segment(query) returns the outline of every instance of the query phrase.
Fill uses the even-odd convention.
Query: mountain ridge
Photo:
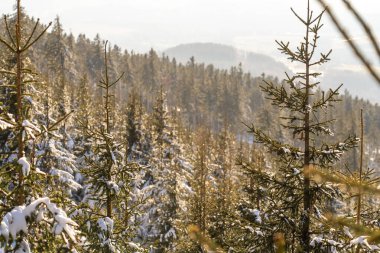
[[[284,72],[291,72],[289,68],[284,64],[275,60],[270,56],[264,54],[238,49],[232,46],[228,45],[210,42],[197,42],[193,43],[188,43],[180,44],[174,47],[169,48],[163,51],[168,57],[173,57],[178,61],[184,64],[192,57],[194,57],[196,62],[200,63],[211,64],[218,68],[224,69],[228,69],[234,66],[242,65],[242,69],[246,72],[250,72],[252,76],[259,76],[263,73],[276,77],[280,77],[284,75]]]
[[[253,76],[260,76],[263,74],[276,77],[280,80],[284,78],[286,73],[292,74],[292,70],[285,64],[276,60],[272,57],[268,55],[260,53],[239,49],[234,46],[211,42],[195,42],[191,43],[184,43],[167,49],[163,51],[168,57],[173,57],[184,65],[189,61],[190,57],[194,57],[196,62],[200,63],[211,64],[220,69],[228,69],[235,66],[241,65],[244,72],[249,72]],[[380,99],[376,94],[380,93],[380,89],[366,72],[359,72],[348,69],[343,69],[333,65],[320,71],[324,73],[320,79],[322,88],[326,90],[331,89],[335,89],[341,83],[343,83],[343,90],[347,89],[354,97],[362,98],[371,102],[380,104]]]

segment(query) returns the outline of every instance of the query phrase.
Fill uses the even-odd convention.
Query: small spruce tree
[[[131,188],[131,179],[135,168],[134,164],[126,162],[125,151],[123,150],[124,144],[116,141],[113,123],[111,116],[113,110],[112,103],[114,96],[111,92],[111,87],[117,84],[122,75],[114,81],[110,81],[108,70],[108,62],[107,43],[105,43],[104,55],[105,67],[104,75],[100,82],[99,86],[103,91],[104,96],[103,103],[103,121],[94,123],[86,129],[87,135],[92,144],[91,151],[87,152],[86,157],[87,165],[82,171],[85,177],[84,182],[85,186],[85,190],[83,202],[84,206],[81,213],[83,220],[82,224],[86,237],[86,241],[84,247],[87,252],[135,252],[137,246],[131,242],[133,235],[130,228],[130,207],[129,203]],[[83,127],[87,124],[84,122]]]

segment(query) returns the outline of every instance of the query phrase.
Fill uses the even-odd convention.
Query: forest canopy
[[[316,67],[329,62],[331,51],[319,52],[319,39],[323,34],[323,22],[326,13],[333,16],[329,8],[317,14],[312,11],[313,6],[309,0],[304,13],[291,12],[305,29],[297,46],[277,38],[277,46],[291,64],[298,62],[304,69],[298,73],[287,73],[278,77],[267,75],[254,76],[243,71],[241,64],[229,69],[219,69],[190,57],[185,65],[152,49],[144,54],[122,49],[97,36],[90,40],[84,33],[77,36],[65,32],[59,17],[48,25],[28,16],[18,0],[13,14],[5,15],[0,29],[0,252],[150,252],[375,252],[379,250],[378,170],[379,160],[380,107],[352,95],[337,81],[335,89],[323,90],[318,82],[321,74]]]

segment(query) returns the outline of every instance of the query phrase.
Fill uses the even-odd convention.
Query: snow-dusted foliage
[[[42,90],[44,82],[31,70],[32,64],[27,57],[19,57],[22,53],[26,54],[27,50],[38,40],[30,40],[34,36],[43,35],[47,28],[41,31],[31,27],[30,38],[24,38],[20,30],[29,30],[25,22],[26,17],[21,11],[20,2],[17,2],[15,15],[10,19],[5,19],[7,28],[11,22],[16,27],[16,31],[8,30],[8,36],[20,41],[19,49],[10,51],[6,55],[6,61],[2,63],[2,82],[7,88],[1,87],[1,108],[0,112],[1,126],[0,130],[1,142],[1,171],[0,175],[1,197],[0,202],[2,206],[0,210],[1,224],[1,235],[0,240],[1,250],[7,252],[52,252],[58,249],[73,250],[77,241],[75,228],[77,224],[66,215],[66,204],[73,202],[68,196],[60,194],[66,187],[55,188],[49,174],[53,168],[47,163],[41,163],[42,144],[45,136],[54,135],[54,129],[47,124],[45,119],[51,116],[43,110],[44,94]],[[57,153],[52,156],[58,159],[63,155]],[[63,165],[58,163],[57,169],[62,169]],[[61,208],[52,203],[50,199],[54,200]],[[13,49],[14,43],[6,49]],[[5,41],[1,40],[3,44],[8,45]],[[60,174],[57,178],[64,178]],[[65,174],[66,178],[71,176]]]
[[[51,230],[54,236],[61,236],[66,241],[68,248],[72,248],[69,246],[76,243],[76,228],[78,224],[69,218],[65,212],[55,204],[51,202],[49,198],[45,197],[46,198],[40,198],[33,201],[28,206],[18,206],[9,212],[5,214],[1,222],[0,229],[0,235],[2,239],[0,245],[2,251],[9,252],[31,252],[27,239],[23,239],[19,245],[15,242],[19,239],[20,234],[22,233],[24,238],[28,238],[29,230],[29,226],[36,226],[36,224],[31,224],[30,220],[34,221],[38,223],[48,222],[52,225]],[[35,219],[32,219],[34,215]]]
[[[151,155],[148,160],[149,166],[144,172],[144,182],[141,190],[144,194],[145,202],[141,208],[144,215],[138,219],[142,224],[139,234],[145,244],[153,245],[152,252],[161,252],[165,250],[174,250],[173,240],[177,239],[175,224],[174,223],[177,217],[177,197],[176,195],[178,167],[176,163],[179,151],[172,134],[173,129],[169,125],[167,112],[164,95],[161,89],[151,117],[152,133]]]
[[[115,137],[119,134],[115,125],[115,118],[111,119],[111,115],[115,109],[112,105],[113,96],[110,89],[117,81],[110,83],[108,73],[107,47],[105,45],[105,76],[101,81],[99,86],[105,91],[104,111],[100,114],[103,118],[103,122],[95,122],[83,121],[82,126],[84,135],[83,138],[79,138],[85,145],[90,144],[81,153],[82,157],[78,157],[78,162],[83,166],[81,171],[84,186],[80,212],[76,214],[82,222],[81,227],[85,237],[83,248],[88,252],[137,252],[135,246],[138,244],[132,244],[133,234],[131,203],[132,182],[135,172],[139,167],[134,163],[128,162],[126,158],[125,146],[120,139]]]

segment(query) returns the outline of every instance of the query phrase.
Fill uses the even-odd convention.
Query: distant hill
[[[235,48],[231,46],[213,43],[190,43],[188,44],[182,44],[165,50],[164,53],[170,57],[174,57],[179,62],[184,64],[189,61],[190,57],[194,56],[195,60],[199,63],[212,64],[218,68],[228,69],[232,66],[237,66],[240,62],[244,71],[249,72],[254,76],[258,76],[264,73],[267,75],[275,76],[281,79],[285,77],[284,72],[292,73],[288,67],[284,64],[275,60],[271,57],[260,53],[249,52]],[[380,103],[380,89],[367,73],[354,71],[347,69],[343,69],[335,68],[330,66],[322,71],[324,74],[321,79],[321,86],[323,89],[336,88],[343,82],[342,91],[346,89],[354,96],[361,98],[367,99],[374,103]]]
[[[218,68],[228,69],[232,66],[236,66],[241,62],[243,70],[249,72],[254,76],[258,76],[263,73],[274,76],[283,77],[285,71],[291,72],[284,64],[275,60],[267,55],[240,50],[230,46],[213,43],[192,43],[188,44],[182,44],[164,51],[164,53],[170,57],[174,57],[178,61],[185,64],[193,56],[198,63],[212,64]]]

